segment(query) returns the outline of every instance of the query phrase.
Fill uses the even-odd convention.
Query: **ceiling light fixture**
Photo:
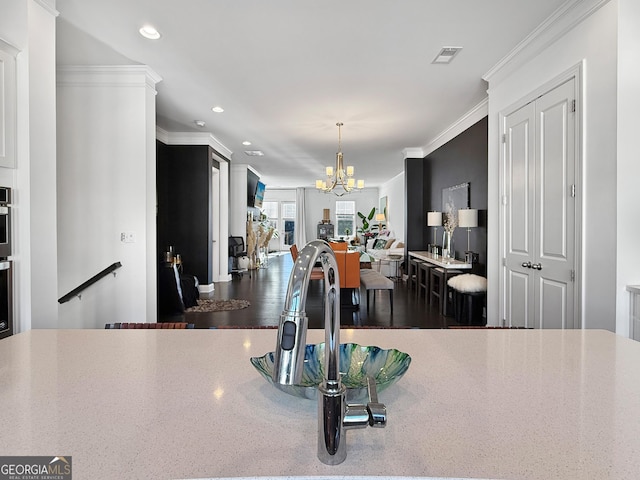
[[[195,120],[194,122],[197,126],[202,128],[203,127],[207,124],[204,121],[200,120]]]
[[[159,39],[161,36],[157,29],[152,26],[148,25],[145,25],[139,29],[139,33],[144,37],[148,39],[155,40]]]
[[[341,151],[341,132],[342,122],[335,123],[339,130],[339,138],[338,151],[336,154],[336,164],[335,169],[330,166],[326,166],[326,180],[316,180],[316,188],[325,193],[331,192],[338,196],[342,196],[353,191],[361,191],[364,187],[364,180],[354,180],[354,166],[347,166],[345,170],[343,163],[343,155]],[[338,187],[341,187],[341,190],[334,190]]]
[[[222,107],[218,106],[214,106],[213,108],[212,106],[212,111],[217,113],[221,113],[225,111],[224,110]]]
[[[258,150],[245,150],[244,153],[249,156],[264,156],[264,154],[262,151]]]
[[[250,146],[251,144],[251,142],[249,141],[243,141],[242,144],[246,146]]]

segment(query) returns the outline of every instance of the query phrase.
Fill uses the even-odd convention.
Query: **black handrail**
[[[121,262],[116,262],[111,265],[100,272],[88,280],[65,295],[61,297],[58,301],[61,304],[66,302],[77,296],[84,290],[98,281],[109,274],[113,272],[122,266]]]

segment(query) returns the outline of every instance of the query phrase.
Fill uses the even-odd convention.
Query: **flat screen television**
[[[259,180],[259,177],[251,171],[247,171],[247,207],[255,207],[255,196],[257,188],[257,184]]]
[[[265,189],[266,188],[265,184],[259,181],[258,181],[256,189],[255,196],[254,206],[257,208],[262,208],[263,204],[264,195]]]

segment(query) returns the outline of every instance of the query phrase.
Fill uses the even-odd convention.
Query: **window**
[[[336,234],[339,236],[353,236],[355,233],[355,201],[336,201],[336,223],[337,229]]]
[[[278,202],[274,201],[268,202],[263,202],[262,212],[267,216],[267,220],[268,226],[272,227],[278,231],[278,219],[279,221],[278,212]]]
[[[285,246],[292,246],[295,242],[295,226],[296,206],[296,202],[282,202],[281,206],[282,218],[284,226],[283,230],[284,232],[283,238]]]
[[[263,210],[268,219],[277,221],[278,217],[278,202],[274,201],[264,201],[263,204],[262,210]]]

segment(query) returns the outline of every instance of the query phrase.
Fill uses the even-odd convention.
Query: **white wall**
[[[57,224],[56,213],[56,112],[55,67],[55,14],[34,2],[29,2],[28,8],[29,26],[28,42],[29,86],[29,118],[30,196],[31,280],[31,315],[33,328],[58,328],[57,295],[57,269],[58,265],[56,237]]]
[[[59,328],[100,328],[111,322],[156,322],[155,183],[155,83],[160,79],[145,66],[111,67],[60,67],[58,74],[58,275],[60,297],[113,263],[119,261],[124,265],[114,278],[109,276],[83,292],[81,300],[75,299],[59,306]],[[120,238],[122,231],[135,234],[135,243],[123,243]]]
[[[391,230],[396,239],[405,240],[405,208],[404,171],[383,184],[379,189],[379,197],[387,196],[388,200],[388,211],[387,228]]]
[[[618,92],[617,107],[617,219],[617,260],[616,303],[617,317],[616,330],[618,334],[629,335],[629,293],[625,290],[627,285],[640,285],[640,264],[638,260],[638,245],[640,237],[640,202],[637,190],[640,177],[640,161],[638,157],[638,117],[640,110],[640,28],[640,3],[636,0],[618,0],[619,7],[618,18],[618,77],[617,88]]]
[[[500,71],[492,73],[489,77],[489,211],[500,212],[499,143],[499,113],[572,67],[584,62],[584,92],[581,106],[584,112],[582,181],[583,185],[582,235],[583,239],[582,262],[582,277],[577,280],[583,285],[582,308],[582,326],[588,328],[603,328],[614,331],[616,327],[616,288],[616,217],[615,213],[616,198],[626,197],[632,194],[616,193],[616,90],[617,2],[612,0],[560,36],[547,35],[539,52],[526,49],[513,59],[514,67],[508,64]],[[497,216],[493,215],[489,221],[488,236],[488,319],[491,324],[499,321],[498,279],[501,260],[499,245],[500,234]],[[584,1],[577,5],[581,7],[594,2]]]
[[[22,51],[28,47],[28,20],[27,11],[29,3],[34,3],[33,1],[17,0],[2,0],[2,15],[0,15],[0,38]]]
[[[332,222],[335,226],[335,201],[347,200],[356,202],[356,212],[361,212],[367,215],[373,207],[378,207],[380,198],[378,188],[366,188],[359,192],[350,194],[340,197],[330,193],[323,193],[313,188],[305,188],[306,214],[306,234],[307,242],[317,238],[317,225],[323,220],[323,209],[329,208]],[[361,223],[356,215],[356,226],[360,227]]]
[[[55,71],[55,0],[7,0],[2,2],[2,14],[0,18],[0,37],[17,49],[16,62],[16,169],[0,169],[0,183],[13,188],[13,254],[11,258],[14,263],[14,326],[16,333],[35,327],[48,326],[57,326],[57,270],[56,235],[56,174],[55,170],[56,124]]]

